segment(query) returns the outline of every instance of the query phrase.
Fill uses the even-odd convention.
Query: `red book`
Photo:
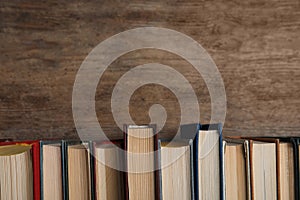
[[[40,200],[40,145],[38,140],[33,140],[35,141],[20,141],[4,142],[0,142],[0,146],[8,145],[21,144],[30,144],[32,147],[32,151],[33,177],[33,190],[34,200]]]

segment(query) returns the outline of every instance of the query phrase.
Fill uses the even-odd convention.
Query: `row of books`
[[[242,138],[232,137],[222,138],[221,124],[202,125],[198,124],[180,126],[180,137],[175,137],[171,141],[157,136],[154,126],[124,126],[124,139],[115,141],[80,141],[58,140],[22,141],[8,141],[0,143],[0,199],[29,199],[41,200],[55,199],[60,200],[74,199],[78,200],[127,199],[133,200],[176,199],[180,200],[187,199],[237,199],[299,199],[299,138]],[[133,154],[148,155],[139,157],[125,155],[122,149]]]

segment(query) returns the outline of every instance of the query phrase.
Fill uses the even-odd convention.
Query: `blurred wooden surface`
[[[300,0],[261,0],[241,1],[237,0],[189,1],[131,1],[113,2],[109,0],[101,1],[87,1],[83,0],[69,1],[28,1],[0,0],[0,138],[7,137],[18,139],[61,138],[77,138],[72,113],[72,90],[76,74],[83,60],[98,43],[115,34],[133,28],[147,26],[155,26],[169,28],[185,33],[200,43],[212,57],[217,65],[224,81],[227,97],[227,113],[224,131],[226,135],[300,135]],[[173,67],[182,73],[191,82],[200,101],[201,121],[205,123],[210,120],[210,97],[202,78],[196,75],[191,67],[183,60],[174,55],[153,50],[143,50],[124,55],[114,62],[105,73],[98,86],[96,97],[97,114],[101,125],[107,134],[113,137],[121,137],[121,132],[115,124],[110,109],[110,99],[113,86],[121,75],[136,65],[156,61]],[[131,99],[130,110],[132,117],[139,123],[149,123],[148,110],[153,103],[162,103],[168,112],[168,120],[161,134],[172,134],[177,128],[180,118],[179,105],[174,95],[168,90],[160,86],[148,85],[136,91]]]

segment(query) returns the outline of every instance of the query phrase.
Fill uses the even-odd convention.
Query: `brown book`
[[[294,194],[294,186],[295,188],[294,181],[294,175],[295,177],[294,170],[294,162],[293,147],[291,143],[287,142],[280,142],[279,145],[279,151],[278,149],[279,155],[279,162],[278,178],[279,196],[278,200],[279,199],[283,200],[288,199],[295,199]]]
[[[159,173],[156,167],[158,166],[157,157],[154,152],[157,148],[157,134],[155,134],[155,128],[151,126],[140,126],[130,125],[124,127],[125,133],[125,150],[127,150],[126,164],[127,174],[126,172],[125,190],[126,194],[125,195],[126,199],[135,200],[150,200],[159,199],[160,195],[159,190]]]
[[[248,140],[228,139],[223,140],[223,147],[224,157],[223,155],[224,163],[224,171],[225,191],[225,195],[226,199],[235,200],[243,200],[250,199],[251,190],[250,185],[250,180],[249,149],[249,145]]]
[[[223,160],[222,135],[222,124],[188,124],[180,126],[181,138],[193,139],[194,171],[194,183],[195,199],[224,199],[224,192],[223,185],[224,187],[223,172],[224,174],[223,165]]]

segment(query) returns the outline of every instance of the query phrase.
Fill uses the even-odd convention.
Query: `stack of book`
[[[116,141],[71,141],[67,140],[13,141],[6,141],[0,142],[0,199],[8,199],[63,200],[72,199],[85,200],[104,199],[111,200],[128,199],[133,200],[176,199],[180,200],[191,199],[226,199],[230,200],[251,199],[299,199],[299,138],[244,138],[230,137],[222,138],[221,124],[204,125],[194,124],[180,126],[180,136],[169,140],[159,137],[156,133],[155,126],[139,126],[131,125],[125,126],[124,139]],[[147,155],[145,156],[130,156],[132,155]],[[124,149],[127,154],[119,150]]]

